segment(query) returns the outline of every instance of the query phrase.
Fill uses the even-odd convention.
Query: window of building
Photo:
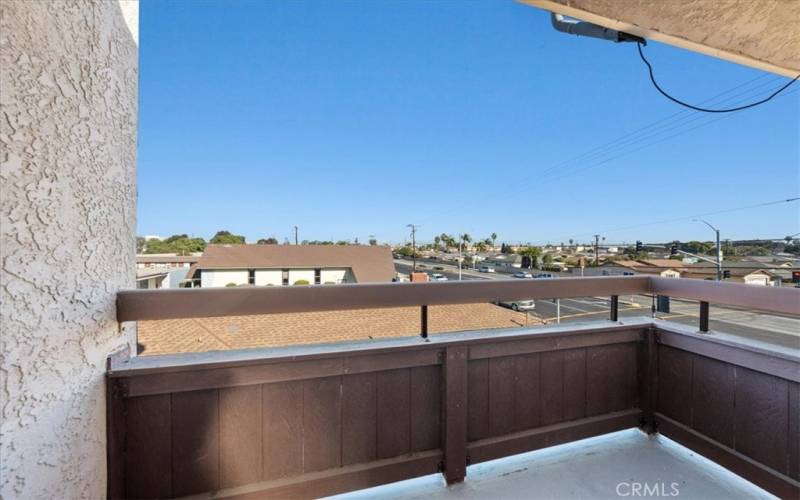
[[[282,272],[282,284],[284,285],[288,285],[289,283],[289,270],[287,269],[283,269]]]
[[[248,283],[251,285],[255,285],[255,270],[253,269],[249,269],[248,272]]]
[[[314,270],[314,284],[320,284],[321,282],[321,269],[317,268],[315,269]]]

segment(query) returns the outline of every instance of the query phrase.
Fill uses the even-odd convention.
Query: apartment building
[[[192,265],[187,275],[187,282],[196,287],[269,286],[379,282],[391,282],[395,275],[390,247],[381,246],[339,245],[271,245],[243,244],[239,245],[209,245],[196,264]]]

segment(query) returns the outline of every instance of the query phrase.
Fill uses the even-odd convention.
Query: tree
[[[464,233],[460,235],[460,239],[465,249],[468,248],[468,245],[472,240],[471,236],[467,233]]]
[[[439,246],[441,242],[441,237],[437,235],[437,236],[434,237],[434,247],[437,251],[439,248]]]
[[[475,249],[479,252],[485,252],[487,249],[488,244],[484,241],[478,241],[475,245]]]
[[[148,254],[169,253],[174,253],[180,255],[187,255],[193,253],[201,252],[205,249],[206,243],[202,238],[190,238],[185,234],[177,234],[171,236],[164,240],[154,239],[147,241],[144,253]]]
[[[490,235],[491,239],[493,248],[495,246],[495,242],[497,238],[497,234],[494,232]]]
[[[411,257],[415,254],[411,246],[407,245],[404,246],[399,248],[395,250],[395,253],[402,256],[407,257]]]
[[[340,240],[336,242],[336,245],[344,246],[345,245],[349,245],[349,241],[345,240]]]
[[[523,256],[523,267],[527,260],[528,267],[532,269],[538,267],[538,261],[541,254],[541,248],[532,246],[518,252]]]
[[[377,246],[378,242],[377,239],[373,238],[370,238],[369,241],[369,245],[372,246]]]
[[[240,235],[235,235],[226,230],[218,231],[210,241],[211,244],[243,244],[246,242],[244,236]]]
[[[270,238],[262,239],[257,240],[257,244],[262,245],[276,245],[278,244],[278,240],[274,237],[268,237]]]
[[[141,236],[137,236],[136,239],[136,254],[140,254],[144,252],[146,246],[146,242],[145,238]]]

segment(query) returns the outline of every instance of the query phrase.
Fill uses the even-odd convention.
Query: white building
[[[187,278],[194,286],[207,287],[248,286],[268,286],[351,283],[364,282],[390,282],[396,276],[390,248],[382,246],[336,245],[244,245],[209,245],[197,263],[190,268]]]

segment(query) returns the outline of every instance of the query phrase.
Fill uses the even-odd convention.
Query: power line
[[[650,79],[655,88],[664,96],[670,100],[678,104],[693,110],[708,113],[726,113],[738,111],[754,107],[767,102],[776,96],[795,82],[800,78],[800,73],[795,77],[766,98],[749,104],[731,108],[721,109],[712,109],[691,105],[672,96],[662,89],[657,82],[654,76],[653,67],[643,54],[641,42],[637,42],[637,48],[640,57],[647,67]]]
[[[517,185],[541,181],[561,167],[569,165],[581,159],[601,156],[619,148],[618,154],[591,165],[585,166],[578,166],[578,169],[558,177],[558,179],[607,163],[616,159],[665,141],[714,122],[720,119],[712,120],[665,138],[626,152],[621,152],[633,145],[696,121],[704,117],[701,113],[686,111],[679,111],[621,136],[609,142],[591,149],[580,155],[553,165],[535,175],[516,183]],[[657,125],[663,124],[680,115],[685,115],[671,126],[665,129],[661,126],[659,131],[634,139],[632,138],[640,133]],[[731,88],[704,101],[709,102],[733,91],[749,85],[768,75],[764,74]],[[724,99],[719,102],[726,102],[753,91],[780,79],[776,77],[768,81]],[[464,203],[439,212],[425,219],[429,220],[457,210],[468,204]],[[498,192],[487,195],[483,195],[482,199],[502,194]],[[783,95],[783,97],[796,93],[797,90]],[[518,194],[526,192],[521,190]]]
[[[800,196],[791,198],[777,200],[750,205],[743,206],[696,214],[692,215],[684,216],[644,223],[607,229],[602,232],[606,233],[634,229],[687,220],[699,217],[703,217],[722,214],[744,210],[800,201]],[[589,232],[584,234],[572,235],[564,239],[593,236]]]
[[[701,123],[695,126],[645,144],[641,146],[615,155],[587,165],[579,166],[554,177],[544,174],[537,179],[538,182],[544,180],[551,181],[559,180],[602,165],[637,152],[652,146],[656,145],[719,121],[730,117],[734,115],[725,115]],[[511,197],[526,193],[526,188],[523,188],[508,196],[507,199]],[[798,93],[798,89],[780,96],[783,97]],[[654,138],[661,133],[643,138],[642,139]],[[665,132],[680,127],[676,126],[663,131]],[[682,126],[697,120],[691,120],[690,122],[679,124]],[[641,141],[637,140],[630,144],[629,146]]]

